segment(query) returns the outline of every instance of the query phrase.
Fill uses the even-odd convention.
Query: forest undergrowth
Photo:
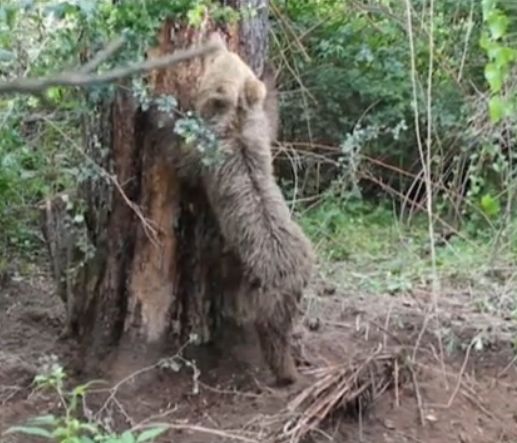
[[[327,407],[333,395],[357,401],[353,387],[366,387],[347,372],[378,362],[390,386],[374,401],[374,416],[338,412],[311,435],[315,442],[361,438],[367,442],[517,442],[516,402],[517,290],[517,245],[515,132],[517,85],[515,81],[517,8],[512,2],[460,0],[428,1],[353,0],[271,1],[270,58],[275,67],[281,110],[281,126],[275,161],[276,174],[296,218],[313,241],[318,255],[318,270],[303,302],[304,313],[297,336],[301,371],[328,384],[317,405],[310,404],[299,414],[287,409],[301,392],[277,392],[268,387],[260,363],[240,371],[241,350],[229,351],[209,370],[178,353],[102,388],[76,375],[75,344],[58,339],[65,311],[52,282],[38,214],[44,202],[60,193],[69,193],[68,209],[76,226],[85,226],[83,202],[73,197],[74,186],[99,174],[81,149],[81,123],[99,97],[112,93],[110,87],[89,88],[87,93],[60,87],[51,88],[42,96],[0,96],[0,433],[33,417],[40,417],[22,429],[30,438],[14,432],[0,439],[8,443],[41,438],[67,443],[123,443],[151,441],[166,432],[178,442],[221,441],[269,441],[271,428],[286,441],[295,441],[292,430],[306,431],[305,417],[314,418],[316,406]],[[103,68],[142,58],[165,16],[171,15],[198,27],[207,9],[221,20],[235,20],[234,11],[208,0],[158,1],[115,6],[106,1],[1,2],[0,9],[0,79],[45,75],[62,66],[79,66],[83,56],[102,48],[112,36],[127,31],[129,46]],[[130,86],[143,109],[149,104],[149,91],[137,77]]]
[[[375,294],[382,293],[395,294],[430,285],[433,272],[429,248],[429,240],[425,217],[418,215],[410,226],[403,223],[398,211],[384,202],[378,205],[361,202],[342,202],[331,195],[313,208],[305,209],[300,216],[300,221],[314,242],[322,262],[322,273],[332,263],[332,272],[327,275],[349,293],[360,292]],[[514,220],[506,229],[505,241],[498,240],[499,234],[497,230],[471,228],[455,233],[442,234],[438,232],[436,238],[436,259],[438,275],[443,290],[452,289],[472,292],[472,302],[482,311],[497,312],[501,315],[513,317],[517,314],[514,293],[516,275],[517,225]]]

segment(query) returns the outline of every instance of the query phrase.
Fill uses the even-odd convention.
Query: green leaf
[[[492,123],[497,123],[504,117],[505,113],[505,103],[500,96],[495,96],[490,99],[489,104],[489,115]]]
[[[483,31],[481,35],[479,43],[480,43],[480,47],[488,52],[491,49],[499,45],[495,44],[497,43],[492,42],[487,32]]]
[[[32,418],[28,421],[29,424],[40,425],[52,425],[57,424],[58,420],[55,416],[51,415],[46,415],[44,416],[40,416]]]
[[[483,211],[486,214],[491,217],[494,217],[500,214],[501,208],[498,200],[490,195],[491,194],[485,194],[481,199],[481,207]]]
[[[488,82],[490,86],[491,91],[495,93],[499,92],[502,88],[503,80],[502,70],[494,63],[488,63],[485,68],[485,77]]]
[[[14,53],[10,51],[0,48],[0,62],[7,62],[15,59],[16,58]]]
[[[59,427],[53,430],[52,434],[53,438],[58,438],[56,439],[64,438],[68,435],[69,431],[69,429],[67,428],[71,427],[70,423],[66,423],[67,427]]]
[[[26,11],[27,11],[33,8],[34,6],[34,0],[18,0],[18,6]]]
[[[103,380],[99,379],[97,380],[92,380],[82,385],[80,385],[74,388],[72,392],[73,395],[80,396],[84,396],[87,392],[90,387],[94,384],[106,384],[107,382]],[[79,222],[83,222],[84,220],[84,215],[80,217],[82,218],[75,220],[75,216],[74,219],[75,221]],[[77,171],[74,169],[70,169],[70,170],[73,175],[77,175]]]
[[[80,9],[87,17],[91,17],[95,11],[96,6],[96,0],[81,0],[77,2],[77,4]]]
[[[63,19],[68,13],[73,13],[75,9],[75,5],[70,2],[66,1],[61,1],[63,2],[58,2],[54,4],[52,3],[49,5],[45,6],[44,11],[45,15],[49,15],[51,14],[55,16],[59,20]]]
[[[491,43],[485,48],[488,56],[491,61],[502,71],[513,61],[516,59],[516,51],[512,48],[506,47],[501,45],[497,43]]]
[[[8,6],[3,9],[3,10],[5,14],[4,17],[5,21],[10,29],[14,27],[17,16],[17,12],[18,12],[15,6]]]
[[[93,434],[95,434],[99,432],[99,429],[97,425],[96,424],[86,423],[80,423],[79,426],[80,429],[84,431],[85,430]]]
[[[46,93],[48,99],[55,102],[60,100],[62,97],[62,88],[58,87],[52,87],[48,89]]]
[[[509,19],[502,12],[495,10],[488,15],[487,21],[489,29],[493,39],[498,40],[506,34],[507,29],[509,25]]]
[[[131,431],[125,431],[120,437],[120,442],[123,443],[135,443],[135,438]]]
[[[74,223],[79,224],[83,223],[85,219],[83,214],[79,213],[74,216],[73,221]]]
[[[162,427],[154,427],[142,432],[138,437],[136,441],[136,443],[142,443],[153,439],[165,432],[168,428],[164,426],[160,426]]]
[[[197,27],[201,25],[206,9],[206,7],[202,4],[197,4],[197,5],[188,11],[187,14],[188,23],[193,27]]]
[[[29,435],[36,436],[48,439],[52,439],[52,433],[45,429],[36,427],[20,426],[15,426],[8,429],[5,434],[17,433],[21,433]]]
[[[496,0],[482,0],[482,6],[483,14],[485,17],[489,15],[495,8],[496,4]]]

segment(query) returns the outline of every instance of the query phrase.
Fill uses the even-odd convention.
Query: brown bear
[[[243,273],[237,302],[242,319],[253,319],[265,359],[280,385],[296,381],[297,372],[291,350],[291,334],[298,303],[311,276],[314,260],[312,245],[301,229],[292,219],[288,206],[273,176],[270,138],[271,130],[264,108],[266,88],[237,54],[230,52],[219,37],[212,37],[220,42],[220,49],[204,59],[204,70],[195,99],[196,110],[204,119],[218,139],[223,158],[214,164],[203,168],[202,181],[225,242],[241,262]]]

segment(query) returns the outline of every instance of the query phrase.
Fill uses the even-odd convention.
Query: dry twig
[[[122,37],[118,37],[107,45],[104,49],[100,51],[88,62],[83,65],[80,69],[80,73],[90,73],[99,67],[103,62],[107,60],[120,49],[121,49],[125,42],[125,39]]]
[[[315,369],[311,372],[316,378],[315,382],[303,391],[289,403],[287,409],[295,417],[287,421],[280,437],[293,443],[301,441],[308,434],[317,430],[320,425],[338,410],[362,414],[363,410],[395,383],[395,361],[401,359],[401,352],[385,352],[381,346],[375,351],[358,362]]]
[[[409,364],[409,368],[411,375],[413,384],[418,408],[420,424],[425,427],[425,421],[424,414],[422,397],[420,391],[416,375],[414,368],[410,365]]]

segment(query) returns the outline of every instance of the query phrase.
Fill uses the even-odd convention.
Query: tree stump
[[[81,345],[84,368],[96,368],[103,362],[108,367],[125,356],[148,362],[170,345],[180,346],[195,337],[197,344],[210,343],[223,320],[224,300],[231,298],[233,274],[240,271],[231,254],[227,253],[202,188],[195,183],[184,183],[175,175],[170,152],[182,142],[172,134],[171,123],[157,131],[154,113],[141,109],[126,85],[118,85],[113,102],[97,106],[84,125],[85,151],[102,173],[80,185],[70,198],[84,201],[84,224],[75,226],[69,209],[60,197],[44,207],[44,230],[60,295],[67,303],[69,333],[77,338]],[[259,77],[263,78],[267,48],[267,0],[233,0],[231,5],[239,10],[251,7],[257,12],[253,15],[245,14],[239,25],[216,26],[210,19],[199,30],[170,20],[163,24],[158,40],[160,44],[149,53],[152,58],[200,43],[215,28],[226,36],[229,48],[239,53],[250,65]],[[174,96],[181,111],[192,109],[192,100],[202,68],[200,60],[195,59],[170,68],[150,73],[146,78],[154,93]],[[268,104],[271,115],[276,113],[276,99],[271,89]],[[79,248],[76,243],[81,239],[88,247]]]

